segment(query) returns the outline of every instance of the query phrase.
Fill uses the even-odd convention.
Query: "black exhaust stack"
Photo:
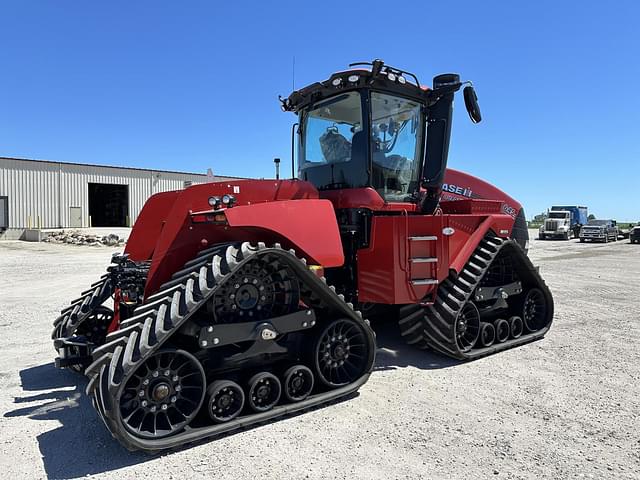
[[[424,214],[433,214],[439,203],[442,185],[447,163],[452,121],[454,93],[461,87],[459,74],[442,74],[433,78],[433,86],[434,102],[430,108],[427,123],[427,142],[421,182],[421,187],[426,190],[420,201],[420,211]]]

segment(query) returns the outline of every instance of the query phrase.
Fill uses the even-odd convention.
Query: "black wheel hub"
[[[96,345],[102,345],[105,341],[109,325],[110,325],[113,319],[113,311],[106,307],[97,307],[78,327],[73,334],[76,336],[83,336],[90,342]]]
[[[77,328],[73,333],[73,337],[84,337],[88,343],[99,346],[105,343],[108,328],[113,319],[113,311],[109,308],[100,306],[93,311]],[[71,355],[82,356],[86,354],[84,349],[76,347],[71,347],[70,350]],[[85,366],[79,365],[74,365],[69,368],[78,372],[82,372]]]
[[[480,315],[478,309],[473,303],[470,302],[465,304],[462,310],[459,314],[456,323],[456,338],[459,349],[463,352],[469,351],[475,346],[480,334]]]
[[[186,352],[169,350],[157,352],[140,365],[124,386],[119,399],[120,413],[126,428],[137,436],[144,438],[161,438],[175,433],[190,422],[198,411],[203,401],[206,381],[201,365],[192,355]]]
[[[286,398],[291,401],[300,401],[304,399],[312,392],[314,384],[314,379],[313,374],[309,368],[303,365],[296,365],[291,367],[285,372],[284,379],[284,389]]]
[[[355,380],[364,373],[368,354],[365,334],[360,326],[351,320],[344,319],[333,322],[321,333],[316,344],[316,359],[315,364],[318,376],[327,386],[335,387],[349,383]]]
[[[257,321],[292,312],[298,306],[299,298],[299,291],[297,279],[288,267],[282,267],[276,262],[261,259],[249,263],[245,265],[227,281],[223,284],[211,302],[211,309],[216,323],[230,323],[252,321]]]
[[[543,328],[546,321],[546,302],[543,294],[541,290],[535,288],[528,291],[523,302],[522,313],[523,322],[528,331],[533,332]]]
[[[249,398],[250,406],[255,410],[259,412],[268,410],[274,406],[279,400],[281,392],[281,388],[279,380],[272,374],[264,372],[264,373],[257,374],[249,381]]]
[[[241,387],[234,382],[226,380],[222,380],[213,383],[209,388],[209,399],[208,408],[210,417],[216,422],[220,423],[228,421],[236,417],[243,409],[245,398]]]
[[[248,310],[252,309],[257,306],[260,300],[260,291],[255,285],[251,284],[243,284],[237,291],[235,300],[238,307],[243,310]],[[254,278],[253,281],[257,283],[257,279]],[[249,280],[247,277],[245,280]]]

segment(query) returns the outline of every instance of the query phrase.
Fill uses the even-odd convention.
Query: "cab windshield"
[[[367,148],[363,128],[362,98],[359,92],[349,92],[316,104],[302,116],[300,130],[299,169],[299,177],[312,183],[320,190],[363,187],[368,183]]]
[[[312,183],[320,190],[372,187],[387,201],[410,201],[417,188],[423,143],[423,117],[420,103],[404,98],[366,90],[348,92],[317,103],[301,114],[300,139],[298,157],[299,177]]]
[[[371,113],[372,119],[371,130],[372,174],[372,185],[386,201],[408,201],[417,188],[422,144],[422,124],[421,107],[419,103],[406,99],[376,92],[371,93]]]

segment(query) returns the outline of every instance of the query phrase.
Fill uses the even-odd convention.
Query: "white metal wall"
[[[143,205],[152,194],[165,191],[182,189],[186,180],[194,184],[203,183],[208,180],[205,175],[119,168],[74,164],[0,158],[0,196],[8,195],[9,211],[9,228],[68,228],[70,221],[70,207],[80,207],[82,211],[82,222],[84,227],[89,227],[88,190],[88,183],[120,184],[129,186],[129,207],[130,223],[134,223]]]

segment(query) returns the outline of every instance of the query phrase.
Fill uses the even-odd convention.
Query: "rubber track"
[[[71,305],[62,310],[60,315],[54,322],[54,328],[51,337],[53,340],[72,336],[77,329],[90,315],[95,308],[99,306],[113,294],[114,288],[109,274],[105,274],[87,290],[83,292],[79,298],[71,302]]]
[[[480,243],[463,269],[457,276],[453,274],[439,285],[434,304],[423,307],[419,305],[409,305],[401,308],[399,324],[401,332],[407,343],[423,349],[430,348],[442,354],[461,360],[474,359],[542,338],[550,328],[553,315],[553,301],[550,291],[522,249],[512,240],[505,240],[488,234]],[[510,248],[522,263],[520,270],[523,275],[529,277],[527,282],[542,290],[548,305],[548,321],[547,326],[537,331],[503,343],[484,348],[474,348],[467,352],[461,351],[456,342],[455,325],[458,314],[469,300],[493,261],[504,248]]]
[[[278,243],[272,248],[267,248],[263,242],[255,246],[245,243],[207,249],[189,263],[187,267],[178,272],[141,306],[136,309],[133,316],[121,325],[121,329],[108,335],[107,342],[93,352],[93,363],[87,367],[85,373],[90,379],[85,392],[92,397],[94,406],[110,432],[128,449],[152,451],[175,447],[190,442],[264,421],[340,397],[353,392],[366,382],[373,366],[375,351],[375,339],[367,321],[362,319],[360,312],[355,311],[352,304],[344,302],[344,296],[336,294],[334,287],[325,285],[327,280],[319,278],[307,268],[305,259],[296,257],[294,250],[284,251]],[[356,381],[344,387],[311,397],[300,403],[278,406],[267,412],[239,418],[227,423],[198,428],[186,428],[183,432],[161,439],[141,439],[130,434],[123,425],[116,400],[120,390],[142,362],[162,346],[181,325],[207,301],[232,274],[253,258],[267,254],[279,256],[279,260],[290,265],[301,278],[301,283],[313,284],[314,297],[309,303],[313,304],[320,303],[343,317],[349,317],[362,325],[370,337],[370,360],[366,374]]]

